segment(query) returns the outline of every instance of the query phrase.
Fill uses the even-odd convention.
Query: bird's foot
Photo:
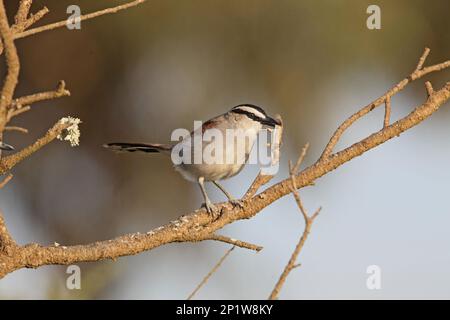
[[[235,207],[240,207],[241,209],[244,208],[244,201],[239,199],[230,199],[229,202]]]
[[[201,207],[204,208],[206,208],[207,211],[213,219],[213,220],[217,220],[221,213],[216,207],[216,206],[209,201],[208,201],[204,203],[203,203]]]

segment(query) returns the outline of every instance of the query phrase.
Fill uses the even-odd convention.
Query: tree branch
[[[36,13],[35,14],[31,14],[30,17],[23,20],[18,23],[17,22],[13,25],[12,29],[14,34],[16,34],[22,32],[33,25],[34,24],[41,19],[48,13],[49,13],[49,9],[46,7],[44,7]]]
[[[428,97],[432,95],[434,90],[432,85],[430,81],[426,81],[425,84],[426,89]]]
[[[64,246],[45,246],[34,243],[21,246],[17,245],[8,233],[2,217],[0,217],[0,242],[1,246],[0,261],[0,278],[16,270],[23,268],[35,268],[46,265],[61,264],[65,265],[69,264],[110,259],[114,260],[119,257],[137,254],[170,243],[203,241],[216,237],[215,232],[226,225],[242,219],[249,219],[278,199],[291,193],[293,189],[301,188],[313,184],[315,180],[371,149],[399,135],[405,131],[417,125],[437,111],[442,105],[450,99],[450,81],[440,90],[429,92],[428,100],[403,118],[343,150],[332,154],[334,148],[344,131],[360,118],[385,102],[387,98],[399,92],[409,83],[430,73],[442,70],[450,66],[450,61],[424,68],[422,68],[430,49],[426,49],[413,73],[393,87],[383,96],[379,98],[356,113],[339,126],[327,145],[319,160],[299,173],[272,186],[255,196],[254,195],[267,178],[255,180],[256,188],[250,188],[250,196],[242,201],[243,207],[235,206],[229,203],[216,204],[222,215],[214,221],[205,209],[200,209],[181,217],[176,223],[170,223],[143,234],[137,233],[120,236],[116,238],[82,245]],[[11,104],[18,78],[20,66],[13,40],[41,32],[65,26],[66,20],[14,34],[12,33],[8,23],[2,0],[0,0],[0,32],[5,48],[8,71],[2,90],[0,105],[1,133],[5,125],[6,111]],[[4,174],[21,161],[57,137],[69,125],[58,122],[47,134],[30,146],[13,155],[0,159],[0,174]],[[138,0],[119,6],[81,16],[81,21],[116,12],[145,2],[145,0]],[[27,4],[20,4],[24,7],[20,16],[22,22]],[[16,115],[29,107],[25,106],[16,110]]]
[[[273,175],[266,175],[261,172],[263,171],[259,171],[259,172],[255,179],[245,194],[243,198],[245,200],[252,198],[261,187],[269,182],[273,177]]]
[[[38,33],[63,27],[67,25],[68,20],[63,20],[58,22],[27,30],[30,27],[46,15],[49,11],[47,7],[43,8],[35,14],[27,18],[32,2],[32,0],[22,0],[15,18],[15,23],[12,28],[13,34],[13,39],[21,39]],[[108,14],[112,14],[141,4],[147,0],[136,0],[125,4],[84,15],[80,16],[80,21],[84,21]],[[0,41],[0,55],[3,51],[3,43]]]
[[[354,114],[342,123],[335,132],[328,143],[323,152],[320,159],[324,160],[330,156],[334,148],[343,134],[353,123],[379,106],[384,103],[395,94],[404,89],[407,85],[413,81],[421,78],[429,73],[439,71],[449,67],[450,65],[450,60],[429,67],[423,68],[422,67],[430,51],[429,47],[425,49],[414,72],[391,88],[391,89],[382,96],[372,102]]]
[[[17,85],[20,68],[20,64],[19,59],[13,38],[13,34],[9,26],[3,0],[0,0],[0,37],[4,44],[7,64],[7,74],[1,91],[0,102],[0,133],[2,132],[6,123],[7,107],[11,102]]]
[[[36,141],[31,145],[16,153],[10,156],[5,157],[0,160],[0,174],[4,174],[13,168],[17,164],[55,139],[57,136],[61,134],[63,130],[69,127],[69,124],[62,123],[61,121],[58,121],[53,127],[49,129],[45,135]]]
[[[310,217],[307,212],[301,200],[295,180],[295,176],[297,173],[308,149],[309,145],[308,143],[303,149],[301,154],[294,168],[290,162],[290,175],[292,184],[291,187],[291,191],[294,197],[298,207],[304,219],[305,225],[304,230],[289,260],[273,290],[269,297],[269,300],[273,300],[277,299],[282,288],[288,276],[292,270],[300,266],[301,265],[296,263],[296,262],[301,251],[307,239],[311,229],[313,222],[320,212],[322,208],[320,208]]]
[[[56,90],[47,91],[29,95],[21,97],[16,99],[12,102],[11,107],[17,109],[25,105],[31,105],[31,104],[47,100],[50,100],[66,96],[70,96],[70,91],[66,89],[66,85],[64,80],[61,80],[58,84]]]
[[[384,123],[384,127],[385,127],[389,126],[390,122],[391,110],[391,97],[389,96],[387,96],[385,102],[385,110]]]
[[[2,212],[0,212],[0,270],[4,267],[5,263],[4,261],[8,261],[13,253],[17,246],[15,242],[9,233],[4,220]]]
[[[295,248],[294,252],[292,253],[291,257],[281,275],[278,281],[268,299],[273,300],[277,299],[282,288],[288,276],[292,270],[300,266],[300,264],[296,264],[297,259],[306,241],[311,229],[313,221],[314,221],[315,217],[319,214],[321,209],[319,208],[312,217],[307,217],[304,231],[301,236],[298,243]],[[298,192],[293,192],[296,199],[297,205],[301,201],[299,197]]]
[[[420,57],[417,65],[415,71],[416,72],[420,71],[422,69],[425,62],[430,52],[430,49],[427,47],[426,47],[421,57]]]
[[[2,179],[4,180],[0,182],[0,189],[4,188],[7,183],[13,178],[13,175],[11,174],[9,174],[5,177],[7,178]]]
[[[222,213],[219,219],[213,221],[205,209],[200,209],[182,217],[178,224],[171,223],[160,227],[145,234],[138,233],[121,236],[114,239],[96,242],[91,244],[62,247],[44,246],[35,243],[19,247],[13,259],[0,260],[0,278],[13,271],[25,267],[32,268],[52,264],[69,264],[118,258],[118,257],[137,254],[141,252],[150,250],[168,243],[200,241],[206,239],[223,227],[235,221],[250,218],[275,201],[291,192],[292,183],[290,177],[270,187],[253,198],[243,201],[243,208],[235,207],[229,203],[221,203],[216,205]],[[295,176],[295,182],[298,188],[306,187],[319,178],[358,156],[393,138],[398,136],[405,131],[417,125],[437,111],[450,97],[450,81],[441,89],[433,93],[424,104],[417,107],[408,115],[380,131],[375,133],[326,159],[318,161]]]
[[[18,25],[22,23],[27,20],[27,19],[32,3],[33,0],[21,0],[19,6],[18,10],[15,16],[15,25]]]
[[[22,127],[16,126],[8,126],[4,128],[4,131],[16,131],[22,133],[26,133],[24,134],[28,133],[28,129]]]
[[[110,8],[105,9],[84,15],[80,16],[80,20],[78,21],[83,21],[95,18],[104,15],[117,13],[117,12],[142,4],[147,0],[136,0],[125,4]],[[39,27],[34,28],[29,30],[17,33],[14,35],[14,39],[19,39],[23,38],[42,32],[59,28],[67,26],[67,19],[61,21]]]

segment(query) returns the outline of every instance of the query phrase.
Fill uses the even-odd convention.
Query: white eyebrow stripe
[[[254,108],[247,106],[240,106],[235,109],[237,109],[242,110],[253,114],[259,118],[263,119],[267,118],[266,117],[263,113],[259,111]]]

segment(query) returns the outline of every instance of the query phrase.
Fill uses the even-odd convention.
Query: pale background
[[[66,79],[72,97],[34,105],[34,109],[16,122],[32,131],[26,137],[10,132],[4,140],[20,148],[29,144],[61,116],[74,115],[83,119],[81,146],[73,149],[57,141],[14,168],[14,180],[0,192],[0,205],[13,236],[21,243],[34,241],[42,243],[78,244],[110,238],[124,233],[150,230],[198,207],[201,201],[201,194],[196,185],[183,180],[162,156],[142,154],[115,155],[101,148],[102,143],[118,140],[167,142],[173,128],[191,128],[194,120],[205,120],[240,103],[252,103],[263,106],[270,114],[279,113],[285,118],[285,144],[282,151],[282,168],[272,184],[287,177],[286,161],[295,158],[306,141],[312,143],[306,164],[313,163],[340,122],[360,107],[379,96],[413,70],[425,46],[432,48],[428,63],[436,63],[450,58],[450,3],[446,0],[389,1],[211,0],[153,0],[137,8],[83,23],[80,31],[56,30],[17,41],[22,62],[19,95],[53,88],[59,79]],[[303,266],[293,271],[280,295],[281,299],[346,298],[450,298],[450,203],[448,199],[450,175],[450,108],[448,104],[426,122],[318,180],[316,186],[302,191],[304,203],[312,212],[319,204],[323,207],[299,260]],[[65,267],[53,266],[15,272],[0,281],[0,298],[44,298],[185,299],[229,247],[223,243],[205,242],[197,244],[171,244],[139,255],[101,263],[82,264],[82,291],[68,291],[65,286]],[[208,299],[263,299],[268,296],[286,263],[303,229],[303,222],[292,197],[288,196],[276,202],[254,218],[227,226],[221,233],[265,246],[259,254],[237,248],[196,297]],[[47,23],[63,19],[68,4],[78,4],[84,13],[124,2],[100,0],[91,1],[35,0],[34,12],[46,4],[52,12],[41,23]],[[393,118],[397,119],[425,100],[424,79],[393,98]],[[383,114],[381,109],[353,127],[338,147],[343,147],[380,128]],[[253,166],[224,183],[235,196],[243,195],[258,170]],[[377,3],[382,9],[382,30],[366,29],[366,7]],[[382,273],[382,290],[368,290],[366,268],[374,264],[380,266]],[[449,70],[428,77],[437,89],[450,79]],[[208,186],[214,199],[222,202],[223,196]],[[9,12],[16,9],[15,1],[7,1]]]

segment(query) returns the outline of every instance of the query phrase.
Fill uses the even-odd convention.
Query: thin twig
[[[320,158],[320,161],[326,161],[331,155],[335,147],[343,134],[353,123],[385,102],[387,97],[391,97],[395,94],[404,89],[409,83],[422,77],[430,73],[442,70],[446,68],[450,67],[450,60],[445,61],[445,62],[428,67],[422,68],[427,56],[428,56],[430,49],[425,48],[424,52],[420,58],[417,66],[414,72],[394,86],[382,96],[370,103],[348,118],[342,123],[334,133],[324,150]]]
[[[27,20],[28,15],[32,4],[32,0],[21,0],[19,6],[19,7],[15,16],[15,25],[18,25],[22,23]]]
[[[427,46],[419,60],[416,68],[415,71],[420,71],[423,67],[424,64],[430,52],[430,50]]]
[[[13,177],[13,175],[12,174],[8,174],[1,183],[0,181],[0,189],[2,189]]]
[[[282,273],[272,292],[269,297],[270,300],[278,299],[277,298],[290,272],[301,265],[296,263],[298,257],[306,241],[311,229],[313,223],[315,218],[317,217],[321,210],[320,207],[310,218],[303,204],[297,189],[298,189],[296,182],[295,177],[299,170],[307,151],[309,144],[306,144],[303,148],[301,153],[297,161],[297,165],[293,167],[291,162],[289,163],[291,184],[290,188],[293,195],[295,199],[297,205],[304,219],[305,227],[296,247]]]
[[[268,300],[273,300],[277,299],[282,288],[287,278],[291,271],[299,266],[296,262],[299,255],[306,241],[311,229],[311,227],[315,217],[320,213],[320,207],[315,213],[313,217],[309,218],[307,223],[306,223],[304,231],[298,242],[294,251],[291,256],[289,261],[282,273],[278,281],[270,295]]]
[[[298,158],[296,163],[294,167],[290,168],[290,174],[297,174],[299,170],[301,165],[303,162],[310,145],[309,143],[306,143],[304,147],[303,147],[300,155]]]
[[[6,126],[4,130],[5,131],[15,131],[23,133],[28,133],[28,129],[22,127],[14,126]]]
[[[234,246],[227,250],[227,251],[213,268],[203,279],[190,295],[188,296],[187,300],[191,300],[194,296],[202,287],[209,279],[218,269],[232,251],[234,250],[235,246]]]
[[[426,89],[428,97],[429,97],[433,94],[434,90],[432,85],[430,81],[426,81],[425,84]]]
[[[45,16],[48,12],[49,14],[49,10],[46,6],[34,14],[31,14],[29,18],[25,20],[18,24],[13,25],[12,29],[14,32],[16,34],[25,30],[30,27]]]
[[[110,8],[105,9],[84,15],[80,16],[78,21],[83,21],[95,18],[103,15],[115,13],[141,4],[147,0],[136,0],[125,4]],[[45,31],[52,30],[58,28],[65,27],[68,21],[67,19],[58,22],[31,29],[18,33],[14,35],[14,39],[18,39],[26,37]]]
[[[31,14],[29,19],[28,17],[30,9],[32,4],[32,0],[21,0],[17,12],[15,16],[15,23],[11,26],[11,30],[13,34],[13,38],[16,33],[22,32],[44,17],[49,11],[47,7],[45,7],[40,10],[35,14]],[[2,41],[0,41],[0,54],[2,54],[4,47]]]
[[[21,108],[19,104],[17,109],[9,109],[7,115],[7,122],[8,122],[13,118],[23,113],[27,112],[31,110],[31,107],[29,106],[22,106]]]
[[[391,112],[391,97],[389,96],[386,97],[385,106],[384,124],[384,128],[388,126],[389,126],[390,122]]]
[[[213,240],[222,242],[232,244],[239,247],[256,251],[257,252],[261,251],[264,247],[246,242],[221,235],[214,234],[204,239],[207,240]]]
[[[12,106],[20,106],[29,105],[46,100],[56,99],[61,97],[70,96],[70,91],[66,89],[66,85],[64,80],[61,80],[58,84],[56,90],[52,90],[38,93],[25,96],[18,98],[13,101]]]
[[[0,174],[3,174],[7,172],[17,164],[55,139],[65,129],[70,125],[68,124],[64,124],[59,120],[52,128],[48,130],[46,134],[31,145],[12,155],[0,159]]]

